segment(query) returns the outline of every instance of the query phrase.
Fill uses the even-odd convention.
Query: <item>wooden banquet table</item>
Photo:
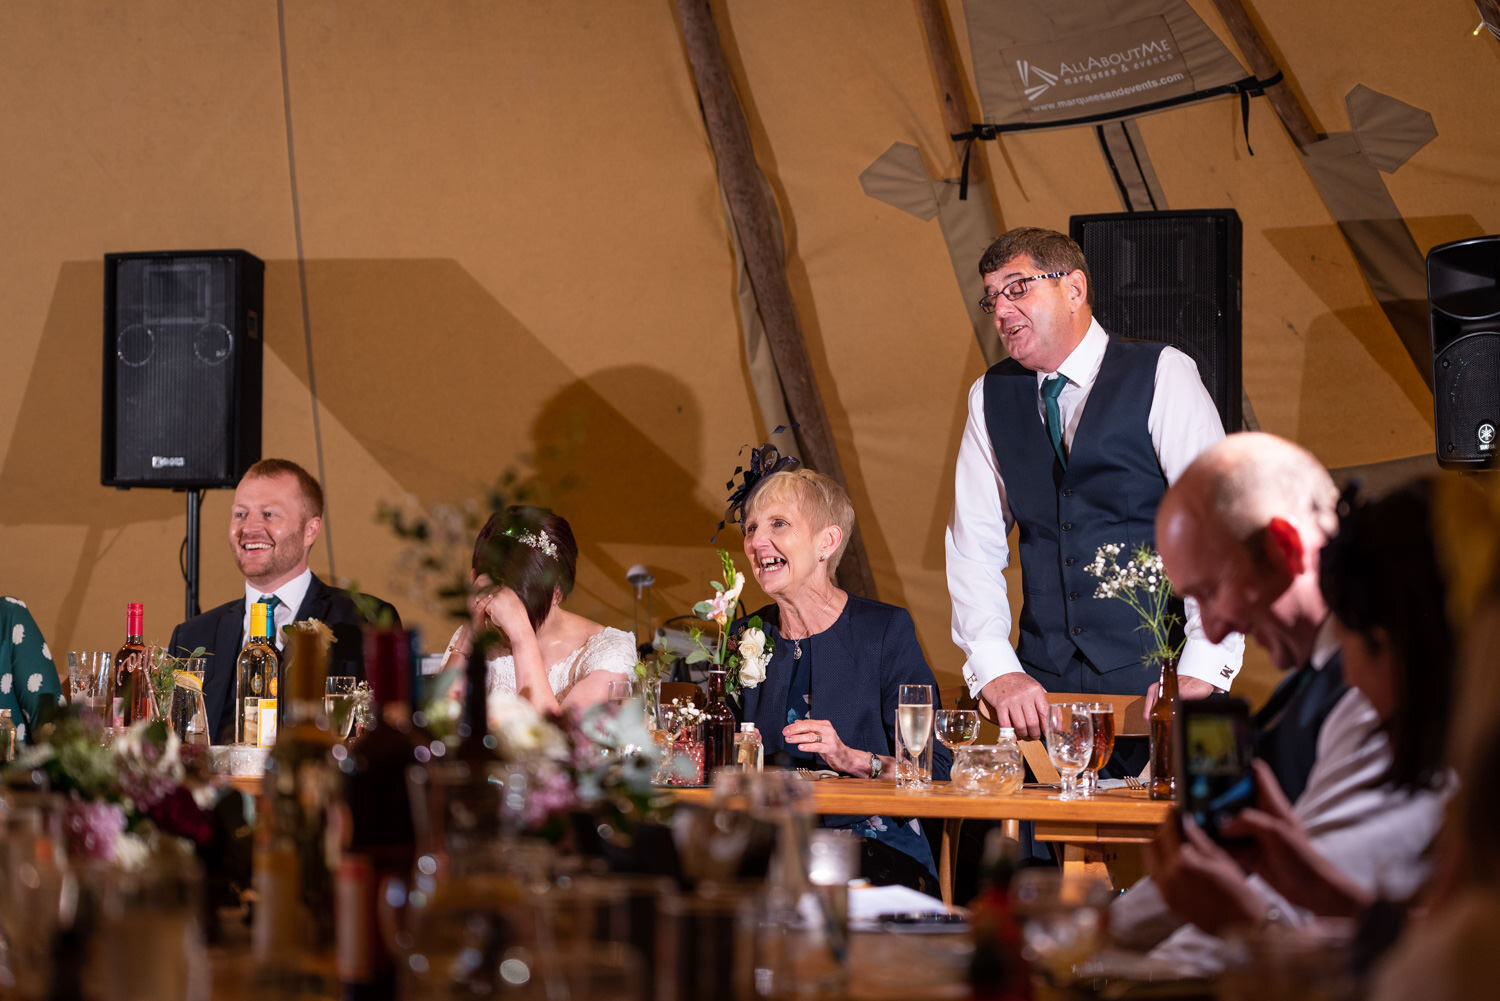
[[[934,782],[930,790],[920,792],[899,790],[889,781],[848,778],[823,778],[812,783],[814,809],[821,814],[863,814],[942,819],[944,823],[938,875],[945,904],[951,902],[959,833],[964,819],[1034,822],[1036,840],[1062,844],[1064,871],[1105,874],[1108,846],[1144,844],[1154,839],[1159,828],[1172,817],[1175,808],[1172,802],[1150,800],[1147,791],[1121,789],[1101,791],[1088,800],[1059,801],[1055,789],[1029,786],[1012,795],[974,794],[955,790],[949,782]],[[713,800],[712,788],[670,788],[677,802],[707,804]]]

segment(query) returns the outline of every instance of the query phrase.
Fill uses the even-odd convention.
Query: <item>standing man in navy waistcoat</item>
[[[1220,418],[1191,358],[1171,346],[1112,338],[1093,318],[1093,291],[1083,252],[1069,236],[1049,230],[1025,227],[1005,233],[988,248],[978,266],[988,292],[980,304],[993,318],[1008,359],[991,368],[970,390],[967,421],[957,460],[955,508],[946,533],[947,576],[953,607],[953,637],[967,658],[963,673],[972,693],[992,704],[1001,725],[1014,727],[1018,736],[1038,738],[1045,728],[1047,692],[1154,695],[1157,668],[1145,662],[1146,636],[1134,612],[1123,601],[1093,598],[1097,580],[1086,571],[1102,544],[1154,545],[1156,508],[1168,485],[1205,449],[1225,436]],[[1229,686],[1242,664],[1243,636],[1235,634],[1214,645],[1204,637],[1193,602],[1184,609],[1187,639],[1179,665],[1181,697],[1201,697]],[[1007,536],[1018,525],[1023,599],[1017,647],[1011,647],[1011,611],[1003,572],[1012,558]],[[1119,748],[1118,764],[1135,772],[1144,766],[1145,748]]]

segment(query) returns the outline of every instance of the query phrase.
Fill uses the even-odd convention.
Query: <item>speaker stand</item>
[[[186,583],[186,598],[185,619],[191,619],[200,613],[199,592],[199,552],[200,516],[204,493],[201,489],[191,489],[186,491],[187,503],[187,518],[185,562],[183,570]]]

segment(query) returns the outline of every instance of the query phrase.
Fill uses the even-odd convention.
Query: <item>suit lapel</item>
[[[293,621],[299,621],[314,618],[327,622],[331,598],[329,590],[314,573],[300,607],[296,611]]]
[[[205,711],[211,727],[217,722],[221,742],[231,740],[233,736],[231,698],[239,653],[242,647],[244,606],[243,601],[224,606],[215,626],[211,658],[205,670]],[[222,728],[229,727],[226,735]]]

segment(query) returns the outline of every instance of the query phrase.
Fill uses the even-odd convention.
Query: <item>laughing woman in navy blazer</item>
[[[934,704],[939,704],[936,682],[918,644],[910,614],[904,609],[848,594],[836,585],[834,574],[853,527],[854,511],[844,488],[824,475],[792,466],[749,483],[743,505],[744,548],[755,579],[776,604],[758,612],[774,645],[764,682],[743,692],[743,719],[757,724],[769,760],[781,755],[792,766],[830,769],[855,777],[890,777],[894,772],[894,733],[899,685],[924,683],[934,687]],[[854,830],[863,840],[863,875],[877,882],[898,882],[936,894],[932,849],[915,820],[885,817],[825,816],[823,825]],[[934,749],[934,778],[947,778],[952,755],[940,745]],[[779,465],[790,466],[795,460],[781,459]]]

